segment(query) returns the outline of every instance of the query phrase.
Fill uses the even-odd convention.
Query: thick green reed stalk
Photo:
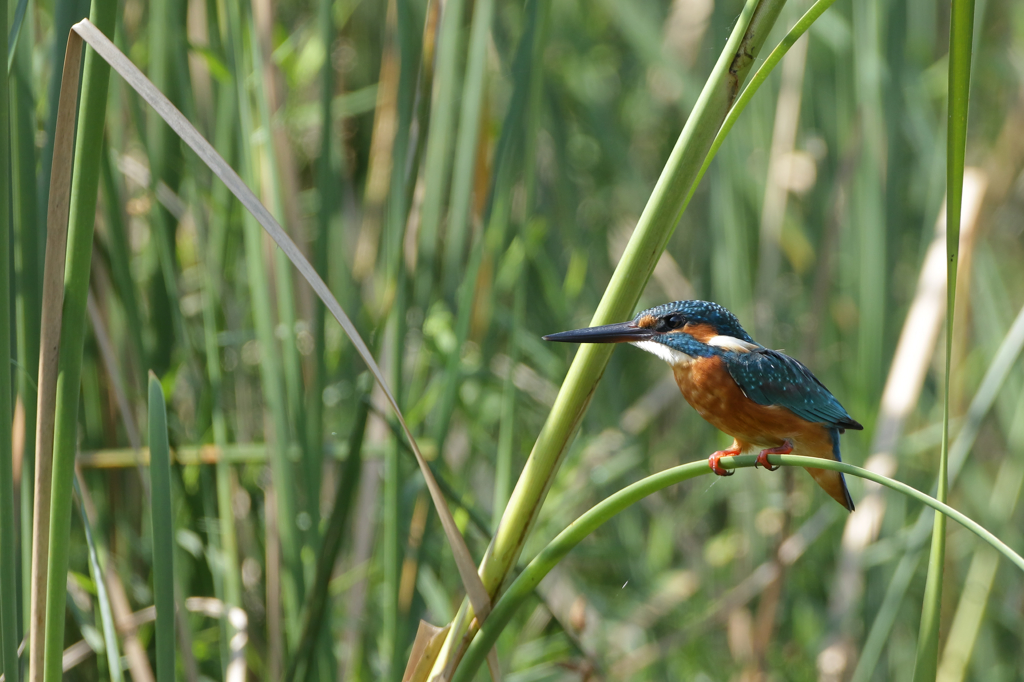
[[[745,78],[784,5],[786,0],[748,0],[682,131],[634,231],[591,322],[593,326],[621,320],[630,316],[682,213],[688,193],[715,138]],[[565,452],[580,423],[611,354],[611,348],[597,344],[580,347],[510,499],[479,571],[485,588],[493,599],[517,560]],[[451,669],[459,657],[458,642],[465,630],[453,626],[432,674]]]
[[[975,7],[975,0],[953,0],[950,27],[950,43],[948,79],[946,240],[947,244],[947,298],[945,368],[942,433],[938,479],[937,499],[945,502],[948,491],[949,429],[949,390],[962,201]],[[940,514],[934,520],[929,562],[915,664],[914,682],[934,680],[937,672],[946,526],[946,518]]]
[[[608,286],[591,324],[598,325],[624,319],[630,315],[679,219],[685,198],[716,135],[738,92],[739,88],[784,4],[784,0],[748,1],[681,134]],[[564,453],[580,422],[610,356],[611,347],[590,345],[582,347],[576,356],[512,495],[495,537],[484,558],[481,574],[485,586],[493,597],[516,560]]]
[[[57,384],[50,514],[50,542],[47,566],[46,617],[43,678],[48,682],[60,682],[62,675],[66,586],[75,454],[77,443],[78,409],[84,340],[87,330],[86,304],[89,285],[94,225],[108,85],[109,66],[90,49],[85,56],[69,212],[67,259],[65,271],[64,309],[59,358],[59,375]],[[94,0],[90,15],[91,21],[103,32],[113,34],[117,3],[112,0]]]

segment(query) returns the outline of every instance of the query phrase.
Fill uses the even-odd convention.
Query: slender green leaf
[[[970,85],[975,0],[953,0],[950,22],[950,42],[948,84],[947,149],[947,303],[942,435],[936,499],[945,502],[948,493],[950,382],[961,214]],[[932,539],[918,641],[914,678],[914,682],[925,682],[935,679],[938,661],[943,575],[945,559],[946,525],[945,517],[939,516],[934,519]]]
[[[148,427],[150,451],[151,511],[153,558],[154,601],[156,608],[156,672],[158,680],[173,680],[175,667],[175,622],[173,548],[173,518],[171,498],[170,463],[166,408],[161,383],[151,371],[149,377]]]

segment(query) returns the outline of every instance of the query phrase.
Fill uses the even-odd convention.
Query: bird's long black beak
[[[547,341],[577,343],[615,343],[643,341],[652,337],[655,332],[648,328],[636,326],[633,321],[574,330],[551,334],[541,337]]]

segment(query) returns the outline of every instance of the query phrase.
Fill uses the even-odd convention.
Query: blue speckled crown
[[[636,321],[646,316],[659,317],[673,313],[680,313],[687,317],[690,321],[698,323],[705,323],[713,326],[718,334],[731,336],[751,343],[755,343],[742,327],[737,317],[727,309],[717,303],[699,300],[685,300],[663,304],[641,312],[635,317]]]

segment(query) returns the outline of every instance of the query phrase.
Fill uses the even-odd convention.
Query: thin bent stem
[[[669,486],[709,473],[707,461],[702,460],[674,467],[645,478],[619,491],[593,507],[566,528],[533,559],[501,597],[473,640],[453,678],[453,682],[469,682],[511,617],[545,576],[578,544],[611,518],[642,499]],[[957,510],[906,484],[853,465],[811,457],[791,455],[769,455],[770,464],[834,470],[881,484],[927,505],[956,521],[988,543],[1024,572],[1024,558],[979,524]],[[727,469],[754,467],[756,457],[752,455],[721,458],[720,463]]]

